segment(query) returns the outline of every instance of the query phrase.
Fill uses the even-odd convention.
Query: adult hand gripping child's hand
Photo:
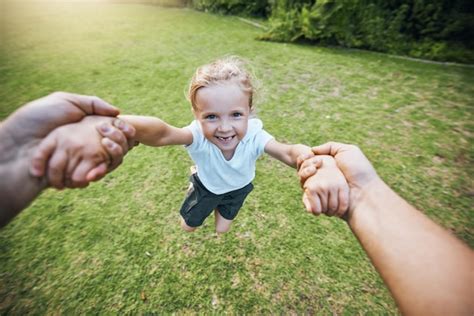
[[[307,210],[315,215],[319,215],[323,213],[329,216],[335,216],[342,217],[348,209],[349,205],[349,187],[343,174],[337,165],[333,157],[329,156],[316,156],[312,157],[306,156],[300,156],[298,166],[298,173],[303,190],[304,188],[303,202]]]
[[[116,168],[121,162],[123,157],[132,146],[130,141],[136,130],[131,126],[116,118],[97,116],[88,116],[78,123],[65,125],[56,129],[47,136],[39,145],[33,156],[30,167],[30,172],[35,176],[41,176],[46,175],[49,185],[58,189],[84,187],[92,181],[96,181],[103,177],[108,172]]]

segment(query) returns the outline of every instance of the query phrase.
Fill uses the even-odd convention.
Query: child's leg
[[[221,195],[221,201],[217,206],[214,211],[215,215],[215,228],[217,233],[223,233],[228,232],[230,228],[233,220],[237,215],[244,202],[244,201],[248,194],[252,191],[253,187],[252,183],[250,183],[243,188]]]
[[[217,233],[224,233],[228,232],[230,228],[233,221],[225,218],[221,215],[217,209],[216,208],[214,212],[215,216],[215,229]]]
[[[181,225],[182,229],[188,232],[192,232],[202,225],[205,219],[208,217],[219,202],[219,197],[206,189],[198,178],[196,173],[190,176],[190,183],[186,197],[180,210],[181,218]]]
[[[186,231],[188,232],[192,232],[196,230],[198,228],[196,227],[192,227],[187,225],[184,219],[181,216],[181,228]]]

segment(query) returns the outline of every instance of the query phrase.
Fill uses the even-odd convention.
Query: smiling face
[[[195,117],[200,123],[205,137],[222,151],[226,159],[232,158],[238,143],[245,137],[247,130],[250,112],[249,99],[249,95],[241,90],[238,84],[230,82],[218,84],[200,88],[197,92],[196,97],[196,106],[193,110]]]

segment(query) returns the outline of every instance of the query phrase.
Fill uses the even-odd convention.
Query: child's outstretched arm
[[[274,139],[269,140],[264,149],[267,154],[293,168],[297,168],[298,157],[302,155],[306,155],[311,158],[314,154],[309,146],[304,145],[300,144],[285,144],[281,143]]]
[[[154,117],[146,116],[124,115],[120,115],[119,118],[127,123],[133,125],[136,131],[134,139],[135,140],[146,145],[151,146],[182,145],[188,145],[192,143],[193,139],[191,131],[185,128],[179,128],[172,126],[158,118]]]

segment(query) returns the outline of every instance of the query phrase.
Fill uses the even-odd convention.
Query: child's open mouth
[[[226,144],[227,143],[231,142],[232,140],[235,136],[234,134],[233,136],[223,137],[216,136],[217,139],[221,142]]]

